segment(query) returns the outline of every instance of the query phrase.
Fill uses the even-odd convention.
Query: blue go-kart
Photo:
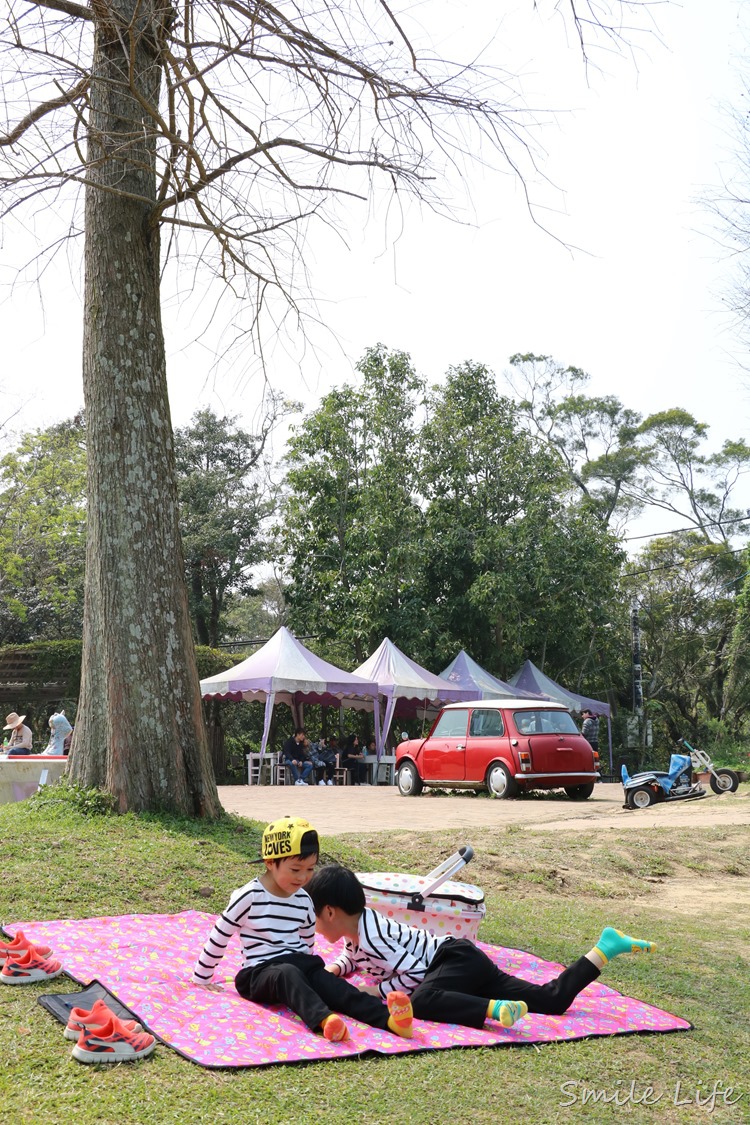
[[[718,794],[737,791],[740,779],[732,769],[715,767],[706,753],[694,748],[683,738],[680,742],[690,753],[672,753],[669,771],[649,771],[630,776],[624,764],[621,769],[625,798],[625,808],[632,810],[646,808],[656,803],[663,802],[700,799],[708,795],[701,784],[693,781],[693,769],[709,771],[711,789]]]

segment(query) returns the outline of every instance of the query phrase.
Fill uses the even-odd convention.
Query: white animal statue
[[[51,733],[49,742],[43,753],[45,755],[51,755],[64,756],[64,742],[66,737],[73,729],[70,723],[66,717],[64,711],[53,714],[50,718],[48,723]]]

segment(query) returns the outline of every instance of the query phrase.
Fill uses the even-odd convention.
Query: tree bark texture
[[[208,711],[209,720],[207,726],[208,743],[215,777],[218,783],[226,783],[228,770],[228,759],[226,747],[225,733],[221,721],[221,717],[218,703],[214,701],[209,704]]]
[[[83,369],[88,451],[88,529],[82,688],[69,772],[75,781],[105,788],[117,797],[121,811],[163,808],[189,815],[215,816],[220,809],[203,722],[184,575],[160,303],[158,227],[150,223],[156,190],[155,145],[146,106],[157,106],[161,79],[160,42],[170,11],[155,0],[92,0],[96,29],[88,137],[88,181],[86,189],[85,314]]]

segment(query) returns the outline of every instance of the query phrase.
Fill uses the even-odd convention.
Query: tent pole
[[[374,730],[376,742],[376,746],[377,760],[379,761],[384,750],[380,711],[379,695],[376,695],[373,700],[373,714]]]
[[[303,727],[303,705],[299,697],[299,693],[293,693],[290,704],[292,714],[293,722],[295,729]]]
[[[381,732],[383,747],[385,745],[390,729],[395,709],[396,698],[393,694],[387,697],[386,709]]]
[[[275,702],[275,692],[269,692],[266,697],[264,724],[260,749],[260,766],[262,766],[267,746],[271,720],[272,715]]]

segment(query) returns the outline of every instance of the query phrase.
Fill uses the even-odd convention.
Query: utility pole
[[[632,655],[633,696],[633,709],[636,720],[638,745],[641,752],[645,744],[645,735],[643,689],[639,614],[638,603],[634,601],[631,613]]]

